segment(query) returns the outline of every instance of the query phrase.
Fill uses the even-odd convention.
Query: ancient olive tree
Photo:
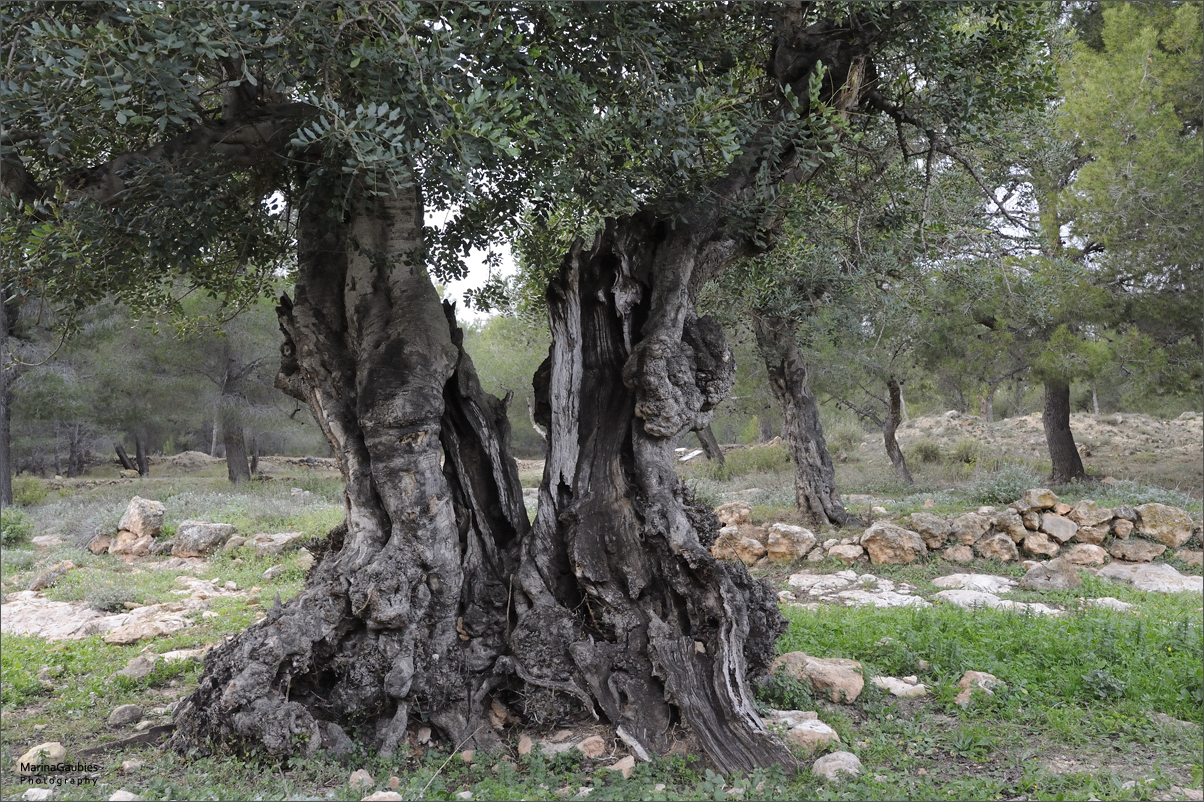
[[[153,304],[172,278],[230,296],[254,293],[274,270],[295,260],[295,288],[280,299],[281,389],[312,406],[346,477],[346,524],[331,534],[301,593],[209,656],[199,687],[176,714],[176,744],[250,746],[273,752],[346,748],[349,728],[384,754],[395,750],[418,720],[458,743],[498,746],[491,707],[503,703],[537,723],[579,713],[605,716],[638,756],[665,751],[675,722],[690,727],[722,771],[792,761],[754,712],[749,680],[766,671],[783,623],[770,587],[707,554],[716,519],[693,502],[672,469],[675,437],[702,424],[730,386],[733,365],[717,324],[693,312],[698,289],[735,257],[763,246],[776,185],[807,178],[835,137],[838,113],[906,106],[904,71],[928,81],[999,67],[1029,84],[1042,68],[1029,43],[1045,12],[1030,6],[874,4],[331,4],[132,4],[5,7],[6,51],[22,54],[4,66],[4,193],[22,256],[4,268],[68,304],[107,294]],[[536,411],[550,434],[537,520],[529,524],[508,442],[505,405],[482,392],[450,307],[440,304],[429,274],[455,272],[459,256],[517,218],[570,197],[604,222],[590,241],[577,240],[546,279],[552,351],[538,374]],[[437,233],[423,226],[428,208],[452,209],[452,221]]]

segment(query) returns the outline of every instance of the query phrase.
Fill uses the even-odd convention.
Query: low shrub
[[[980,445],[977,441],[970,438],[962,438],[955,444],[952,456],[955,461],[969,465],[972,465],[978,462],[981,455],[981,449]]]
[[[982,476],[967,490],[970,500],[980,504],[1007,504],[1019,499],[1025,490],[1038,486],[1040,482],[1037,476],[1024,466],[1014,464],[1005,466],[999,470]]]
[[[865,432],[859,427],[850,423],[842,423],[832,428],[827,435],[827,440],[830,450],[851,452],[856,450],[865,439]]]
[[[939,443],[931,438],[925,438],[915,442],[910,448],[913,457],[923,463],[937,463],[941,461],[942,455]]]
[[[125,609],[125,603],[136,601],[134,593],[131,589],[111,583],[105,583],[97,586],[86,591],[84,597],[90,607],[101,612],[118,612]]]
[[[50,494],[50,488],[45,481],[33,476],[14,477],[12,484],[14,504],[21,506],[35,505],[43,501]]]
[[[0,511],[0,544],[6,548],[16,546],[26,542],[33,536],[33,524],[25,514],[12,508],[8,508]]]

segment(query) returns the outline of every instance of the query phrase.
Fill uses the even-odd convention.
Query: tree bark
[[[708,460],[715,461],[722,465],[725,461],[724,453],[715,436],[710,425],[709,424],[697,430],[696,433],[704,453]]]
[[[229,481],[236,484],[250,479],[250,473],[244,431],[241,421],[235,410],[227,408],[224,412],[222,424],[223,441]]]
[[[137,466],[135,464],[129,457],[122,443],[114,443],[114,447],[120,463],[125,470],[137,470]]]
[[[1059,380],[1047,380],[1044,384],[1044,398],[1043,425],[1050,456],[1052,469],[1049,481],[1053,484],[1061,484],[1086,478],[1086,473],[1074,440],[1070,424],[1070,387],[1068,382]]]
[[[137,470],[142,477],[149,476],[149,464],[145,436],[140,433],[135,433],[135,439],[136,455],[135,457]]]
[[[902,419],[901,406],[901,388],[899,382],[892,376],[887,380],[888,398],[888,406],[887,413],[884,418],[882,427],[885,449],[890,460],[897,477],[906,484],[910,485],[915,484],[906,464],[905,457],[896,439],[896,431]]]
[[[82,447],[81,425],[75,421],[68,430],[69,442],[69,452],[67,476],[71,478],[80,476],[84,472],[86,453]]]
[[[850,521],[837,490],[834,467],[822,430],[818,407],[808,386],[806,365],[799,351],[792,323],[780,318],[756,318],[753,322],[759,348],[765,361],[771,388],[782,411],[787,442],[794,467],[797,506],[809,525],[818,527],[827,525],[844,526]]]
[[[10,360],[9,340],[10,324],[8,317],[7,288],[0,284],[0,504],[7,506],[13,505],[13,468],[11,456],[11,391],[12,371],[9,364]]]

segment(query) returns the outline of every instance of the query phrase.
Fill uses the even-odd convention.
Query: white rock
[[[903,698],[912,698],[927,695],[927,690],[926,686],[917,682],[909,683],[903,679],[892,677],[879,677],[870,677],[870,683],[887,691],[891,694]]]
[[[256,534],[250,539],[256,556],[277,555],[290,548],[295,548],[305,537],[304,532],[286,532],[273,534],[265,533]]]
[[[937,587],[951,589],[963,589],[995,594],[1010,592],[1018,583],[1014,580],[1006,577],[982,574],[974,574],[957,573],[932,579],[932,584]]]
[[[1112,597],[1101,597],[1087,600],[1087,605],[1093,607],[1105,608],[1123,612],[1131,609],[1134,605],[1124,602]]]
[[[1053,616],[1060,615],[1060,611],[1039,603],[1024,603],[1001,599],[994,594],[978,591],[962,589],[940,591],[933,598],[972,610],[985,608],[1006,610],[1018,612],[1030,612],[1036,614]]]
[[[109,798],[109,802],[140,802],[143,798],[125,789],[120,789],[112,794]]]
[[[1180,592],[1189,592],[1200,593],[1204,592],[1204,577],[1194,576],[1184,576],[1171,566],[1163,563],[1158,564],[1114,562],[1098,570],[1097,576],[1111,581],[1127,583],[1138,589],[1153,592],[1169,593]]]
[[[36,802],[42,800],[49,800],[53,793],[52,789],[46,788],[36,788],[30,787],[22,794],[21,799],[28,800]]]
[[[932,605],[920,597],[907,595],[891,591],[880,591],[874,592],[863,590],[850,590],[838,592],[834,595],[843,600],[847,606],[866,606],[870,605],[880,608],[907,607],[926,608]]]
[[[165,510],[163,503],[134,496],[131,500],[118,525],[118,530],[127,530],[133,533],[138,537],[146,537],[155,538],[162,532],[164,520]]]
[[[861,774],[863,769],[862,763],[854,754],[844,751],[839,751],[823,756],[814,762],[811,769],[812,773],[833,782],[839,782],[844,774],[855,777]]]

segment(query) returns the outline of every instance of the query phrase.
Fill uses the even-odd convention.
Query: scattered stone
[[[738,501],[734,501],[723,504],[715,509],[715,513],[724,527],[731,526],[737,526],[750,523],[751,508],[748,504]]]
[[[1098,598],[1086,600],[1086,606],[1110,609],[1121,612],[1131,609],[1134,605],[1119,600],[1112,597],[1100,597]]]
[[[606,750],[605,742],[601,736],[595,735],[587,738],[575,746],[584,755],[589,758],[599,758]]]
[[[108,723],[110,727],[122,727],[134,724],[142,719],[143,713],[142,708],[135,704],[126,704],[117,707],[113,710],[108,719]]]
[[[789,562],[803,557],[815,547],[817,540],[816,535],[806,528],[779,523],[773,523],[768,528],[768,537],[766,545],[769,559],[773,562]]]
[[[966,574],[958,573],[936,578],[931,582],[934,586],[942,588],[959,588],[995,594],[1010,592],[1017,584],[1015,580],[1005,577],[986,574]]]
[[[1097,576],[1109,580],[1127,583],[1141,590],[1166,593],[1177,592],[1204,592],[1204,578],[1196,576],[1184,576],[1171,566],[1163,563],[1157,564],[1129,564],[1114,562],[1098,570]]]
[[[927,556],[927,549],[924,539],[917,533],[887,522],[879,522],[868,528],[861,538],[860,545],[869,555],[871,562],[875,564],[904,564],[914,562]]]
[[[112,543],[112,536],[108,534],[99,534],[86,546],[90,552],[96,555],[108,553]]]
[[[620,773],[624,779],[630,779],[635,766],[635,757],[628,755],[610,766],[604,767],[609,770],[616,771]]]
[[[994,594],[978,591],[962,589],[943,590],[933,597],[940,601],[951,603],[969,610],[974,610],[987,608],[1017,612],[1029,612],[1035,614],[1054,616],[1060,615],[1060,611],[1039,603],[1024,603],[1001,599]]]
[[[813,775],[822,777],[832,782],[840,782],[846,774],[854,778],[862,773],[863,765],[856,755],[846,751],[839,751],[825,755],[814,762],[811,769]]]
[[[23,775],[31,775],[36,773],[33,767],[39,765],[53,765],[64,761],[67,754],[66,750],[59,741],[43,743],[33,747],[23,754],[17,760],[18,772]],[[30,770],[21,770],[21,765],[28,766]]]
[[[825,554],[822,546],[817,546],[809,552],[806,558],[807,561],[818,562],[825,560]]]
[[[949,523],[942,517],[929,513],[918,512],[910,515],[910,527],[922,537],[927,548],[935,550],[944,546],[951,531]]]
[[[1197,550],[1179,549],[1174,554],[1174,558],[1189,566],[1198,567],[1204,565],[1204,550]]]
[[[154,657],[140,656],[130,660],[125,668],[115,673],[118,675],[127,677],[131,679],[138,680],[144,678],[153,672],[155,663]]]
[[[1015,509],[1008,508],[995,516],[992,525],[996,530],[1005,534],[1015,543],[1022,541],[1028,532],[1019,513]]]
[[[254,549],[255,556],[259,557],[279,554],[291,548],[296,548],[305,537],[304,532],[286,532],[273,534],[263,533],[254,535],[250,541]]]
[[[1064,516],[1072,510],[1072,506],[1064,502],[1060,502],[1054,506],[1053,511],[1056,514],[1060,516]]]
[[[1138,517],[1136,512],[1130,505],[1120,505],[1112,509],[1115,518],[1119,519],[1126,520],[1132,523],[1136,523]]]
[[[957,684],[962,690],[955,698],[955,703],[964,708],[968,706],[972,700],[973,691],[977,689],[989,696],[993,696],[993,688],[1003,686],[1003,682],[990,673],[967,670]]]
[[[1024,538],[1023,547],[1026,553],[1035,556],[1041,556],[1056,557],[1060,549],[1059,545],[1044,533],[1040,532],[1031,532]]]
[[[232,551],[242,547],[247,542],[247,538],[239,535],[234,535],[227,540],[223,547],[223,550],[228,551]]]
[[[427,744],[431,742],[432,732],[431,728],[427,726],[421,726],[416,733],[416,738],[420,744]]]
[[[861,545],[837,545],[832,547],[826,556],[837,559],[847,564],[851,564],[864,557],[865,552]]]
[[[519,755],[525,755],[530,754],[534,746],[533,740],[528,735],[524,734],[520,737],[517,749]]]
[[[894,677],[884,677],[880,676],[869,678],[872,684],[887,691],[891,694],[903,698],[913,698],[926,695],[927,691],[926,686],[915,681],[908,682],[907,679],[917,680],[913,677],[901,679]]]
[[[392,790],[381,790],[362,798],[360,802],[397,802],[405,798],[399,793]]]
[[[155,539],[148,535],[140,536],[128,530],[122,529],[117,534],[109,548],[109,553],[116,555],[144,556],[150,554],[150,548]]]
[[[33,802],[37,802],[41,800],[47,800],[51,799],[53,791],[48,788],[36,788],[30,787],[22,794],[21,799]]]
[[[1066,516],[1080,527],[1093,527],[1108,523],[1115,516],[1110,508],[1102,508],[1097,506],[1095,501],[1085,499],[1077,502]]]
[[[1026,490],[1022,495],[1019,503],[1023,511],[1041,510],[1050,509],[1056,506],[1058,502],[1058,497],[1050,490],[1042,488]]]
[[[1036,511],[1028,511],[1021,514],[1022,523],[1026,530],[1035,531],[1039,529],[1040,525],[1040,513]]]
[[[31,581],[28,587],[29,591],[39,591],[53,586],[70,571],[77,567],[73,561],[65,560],[40,571]]]
[[[1011,537],[1007,534],[1001,532],[991,535],[984,536],[974,545],[974,549],[982,559],[996,559],[1001,562],[1018,561],[1020,557],[1016,546]]]
[[[149,720],[142,720],[137,723],[134,727],[135,732],[142,732],[148,729],[153,726],[153,722]]]
[[[1030,568],[1026,574],[1019,582],[1019,587],[1033,591],[1066,590],[1081,587],[1082,581],[1074,565],[1061,558],[1057,558]]]
[[[302,547],[298,552],[298,556],[294,559],[294,564],[298,566],[301,570],[307,572],[312,568],[316,561],[312,553]]]
[[[1050,536],[1060,543],[1065,543],[1073,537],[1078,529],[1078,525],[1069,519],[1053,513],[1044,513],[1041,517],[1040,531]]]
[[[973,561],[975,556],[972,547],[959,544],[945,549],[942,553],[942,558],[948,561],[963,564],[968,563]]]
[[[1141,534],[1168,547],[1175,548],[1182,546],[1191,538],[1192,528],[1191,518],[1182,510],[1159,503],[1149,503],[1138,506],[1135,511],[1137,515],[1136,531]]]
[[[1118,518],[1112,522],[1112,532],[1115,537],[1121,539],[1128,539],[1134,528],[1134,523],[1126,519]]]
[[[165,514],[165,509],[162,503],[134,496],[131,500],[118,525],[118,529],[129,531],[137,537],[157,538],[162,532]]]
[[[861,673],[862,664],[853,660],[841,658],[816,658],[797,651],[784,654],[777,658],[770,667],[772,672],[784,671],[787,675],[799,681],[808,683],[814,692],[824,694],[833,702],[843,702],[850,703],[856,700],[864,686],[864,679]]]
[[[1167,549],[1166,545],[1152,543],[1148,541],[1136,539],[1114,541],[1107,551],[1116,559],[1131,562],[1149,562],[1164,553]]]
[[[143,798],[125,789],[119,789],[112,794],[109,798],[109,802],[141,802]]]
[[[361,768],[354,771],[350,774],[348,781],[349,786],[354,789],[365,789],[374,787],[375,782],[371,775],[366,770]]]
[[[828,744],[841,742],[839,736],[830,726],[817,719],[802,721],[788,729],[786,736],[787,742],[809,753],[813,753],[818,749]]]
[[[1079,543],[1071,548],[1062,558],[1069,563],[1077,565],[1088,565],[1103,566],[1108,560],[1108,553],[1100,546],[1088,543]],[[1093,531],[1091,530],[1080,530],[1080,533],[1084,531]]]
[[[229,524],[213,523],[188,520],[180,523],[173,541],[172,556],[182,558],[206,556],[222,547],[237,531],[235,527]]]
[[[401,782],[399,776],[390,776],[387,781],[387,785],[389,789],[396,789],[400,787]]]
[[[286,570],[288,567],[282,564],[278,564],[265,570],[261,576],[265,579],[272,580],[278,576]]]
[[[183,614],[184,604],[166,604],[143,607],[125,614],[125,622],[105,634],[102,639],[108,644],[127,645],[146,639],[174,633],[189,626],[190,622]]]
[[[1107,529],[1096,527],[1080,527],[1077,531],[1072,539],[1077,542],[1097,546],[1104,541],[1107,535]]]
[[[990,519],[986,516],[976,513],[966,513],[953,519],[950,523],[953,537],[964,545],[972,546],[983,536],[990,527]]]
[[[462,800],[466,802],[473,800],[473,792],[469,790],[458,792],[455,795],[457,799]]]
[[[740,560],[749,565],[756,562],[767,554],[767,549],[760,541],[751,537],[742,537],[734,544],[733,549]]]

